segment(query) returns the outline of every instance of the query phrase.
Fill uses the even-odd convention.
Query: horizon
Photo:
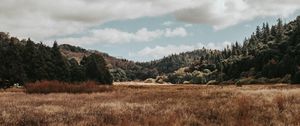
[[[53,41],[57,40],[59,44],[69,44],[82,47],[82,48],[100,51],[115,57],[119,57],[137,62],[144,62],[161,59],[166,56],[183,52],[192,51],[204,47],[208,49],[216,49],[221,50],[229,44],[236,42],[242,43],[245,37],[249,37],[255,30],[257,26],[261,26],[265,21],[274,26],[278,18],[282,18],[285,23],[295,19],[300,13],[300,2],[291,0],[282,2],[277,0],[265,1],[224,0],[212,1],[203,0],[199,1],[186,0],[180,1],[150,1],[146,0],[140,1],[130,0],[109,2],[101,1],[77,0],[72,2],[68,0],[58,2],[44,1],[36,1],[32,0],[28,1],[14,1],[4,0],[4,6],[0,6],[4,11],[0,11],[0,18],[1,28],[4,32],[8,32],[13,36],[24,38],[30,38],[37,42],[41,41],[47,45],[52,45]],[[73,10],[74,7],[82,9],[77,10]],[[142,6],[146,4],[146,8]]]

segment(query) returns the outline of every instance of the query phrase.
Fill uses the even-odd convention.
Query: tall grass
[[[295,126],[300,125],[300,87],[290,86],[265,86],[246,86],[241,87],[229,86],[225,86],[221,88],[217,86],[172,85],[168,86],[130,86],[123,85],[119,86],[113,86],[113,91],[108,91],[101,93],[81,94],[59,93],[53,93],[45,95],[35,94],[29,94],[21,92],[4,92],[0,93],[0,125],[9,126],[16,126],[23,125],[30,126],[49,125],[56,126],[71,125],[74,126],[99,125],[136,126],[209,126],[236,126],[261,126],[265,125],[280,126]]]
[[[44,94],[53,93],[88,93],[99,92],[103,92],[112,91],[114,87],[110,86],[98,85],[98,83],[93,81],[84,82],[75,84],[65,83],[66,82],[52,81],[40,81],[33,83],[29,83],[25,85],[26,92],[29,93],[40,93]]]

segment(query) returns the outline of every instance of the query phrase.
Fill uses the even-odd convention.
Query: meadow
[[[9,89],[5,91],[0,91],[0,124],[4,126],[12,126],[16,125],[25,126],[37,126],[41,125],[60,126],[67,125],[76,126],[89,125],[87,126],[106,125],[137,126],[139,125],[152,126],[179,126],[184,125],[191,126],[206,125],[210,126],[219,125],[257,126],[262,125],[300,125],[300,86],[286,85],[281,84],[275,85],[245,85],[241,87],[231,86],[212,86],[190,85],[133,85],[119,84],[111,87],[106,91],[91,93],[80,93],[76,94],[68,93],[55,93],[43,94],[27,93],[22,89]]]

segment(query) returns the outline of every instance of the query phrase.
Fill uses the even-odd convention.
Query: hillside
[[[158,75],[157,72],[148,69],[135,62],[124,59],[121,59],[114,57],[102,52],[94,50],[87,50],[80,47],[78,47],[66,44],[64,44],[59,46],[61,52],[63,56],[70,60],[71,59],[75,59],[79,64],[83,57],[88,56],[95,53],[96,54],[100,55],[104,58],[107,63],[107,67],[108,67],[114,79],[114,81],[126,81],[139,80],[143,80],[149,77],[154,77]],[[149,74],[154,74],[152,75]]]
[[[46,80],[56,80],[66,82],[74,82],[91,81],[95,81],[101,84],[112,84],[112,77],[107,68],[106,62],[100,54],[93,53],[83,58],[80,63],[73,59],[68,59],[62,55],[59,48],[57,43],[55,41],[52,47],[48,47],[42,43],[35,43],[29,39],[20,41],[17,37],[10,37],[9,33],[0,32],[0,87],[7,87],[7,83],[11,84],[18,83],[22,84],[26,83],[39,81]]]
[[[0,37],[0,56],[1,60],[0,69],[1,70],[0,77],[1,80],[8,80],[21,83],[29,81],[33,81],[47,79],[53,80],[54,79],[72,81],[81,81],[87,79],[86,76],[82,79],[83,73],[88,73],[84,64],[87,59],[93,55],[100,56],[99,65],[106,65],[100,69],[108,68],[109,72],[112,76],[114,81],[122,81],[145,80],[152,77],[156,82],[162,83],[167,82],[175,83],[212,84],[228,83],[233,84],[278,83],[300,83],[300,16],[297,19],[289,23],[285,24],[279,19],[277,24],[269,27],[268,23],[264,23],[262,27],[258,26],[255,32],[241,44],[237,42],[222,50],[212,50],[204,48],[192,51],[168,56],[161,59],[149,62],[135,62],[124,59],[119,59],[102,52],[91,50],[87,50],[80,47],[64,44],[59,46],[55,43],[53,47],[48,47],[40,43],[37,44],[30,40],[20,40],[15,37],[11,37],[6,33],[1,32]],[[57,69],[57,72],[53,71],[53,68]],[[102,57],[105,61],[100,61]]]
[[[158,66],[171,67],[176,63],[182,64],[181,68],[170,74],[169,75],[170,70],[162,70],[161,73],[168,76],[165,80],[173,83],[192,83],[207,84],[229,83],[244,84],[267,83],[300,83],[299,79],[300,77],[300,16],[296,20],[284,25],[281,19],[278,19],[278,24],[274,26],[269,27],[268,23],[264,23],[262,27],[258,26],[256,32],[253,33],[251,37],[245,39],[243,44],[236,43],[229,46],[222,51],[210,51],[203,58],[203,53],[185,56],[181,56],[189,53],[184,53],[180,55],[171,56],[155,62]],[[191,56],[195,60],[183,65],[182,61],[189,61]]]
[[[111,72],[115,78],[115,81],[140,80],[144,80],[148,78],[164,78],[162,81],[174,83],[194,83],[198,84],[215,83],[244,83],[248,84],[253,83],[299,83],[299,68],[300,58],[299,54],[300,44],[300,29],[300,17],[289,23],[285,24],[279,19],[277,24],[273,26],[269,26],[268,23],[264,23],[262,26],[258,26],[255,32],[250,37],[246,38],[242,44],[238,43],[233,44],[222,50],[212,50],[204,48],[192,51],[168,56],[161,59],[148,62],[134,62],[123,59],[119,59],[97,51],[92,51],[68,45],[61,45],[60,48],[63,55],[69,58],[74,58],[78,61],[84,56],[86,56],[93,52],[95,52],[103,56],[108,63]]]

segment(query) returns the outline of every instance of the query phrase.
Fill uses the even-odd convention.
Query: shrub
[[[168,76],[157,76],[155,82],[161,84],[166,83],[168,80]]]
[[[256,79],[252,79],[250,82],[250,84],[266,84],[268,81],[268,79],[264,77],[263,77]]]
[[[44,94],[53,93],[88,93],[99,92],[103,92],[112,91],[113,90],[112,86],[103,86],[105,85],[100,86],[95,82],[91,81],[80,83],[72,84],[63,82],[55,81],[40,81],[38,82],[25,84],[25,88],[27,93],[40,93]]]
[[[300,71],[299,71],[295,73],[292,79],[292,83],[295,84],[300,84]]]
[[[189,81],[184,81],[183,84],[191,84],[191,82]]]
[[[144,83],[155,83],[155,79],[151,78],[149,78],[145,80]]]
[[[235,84],[237,85],[244,84],[251,84],[251,81],[254,79],[250,78],[242,78],[238,80],[238,82],[237,80]]]
[[[291,83],[291,76],[292,78],[291,74],[288,74],[286,75],[278,82],[283,83]]]
[[[215,85],[219,84],[219,82],[215,80],[211,80],[207,82],[207,85]]]

